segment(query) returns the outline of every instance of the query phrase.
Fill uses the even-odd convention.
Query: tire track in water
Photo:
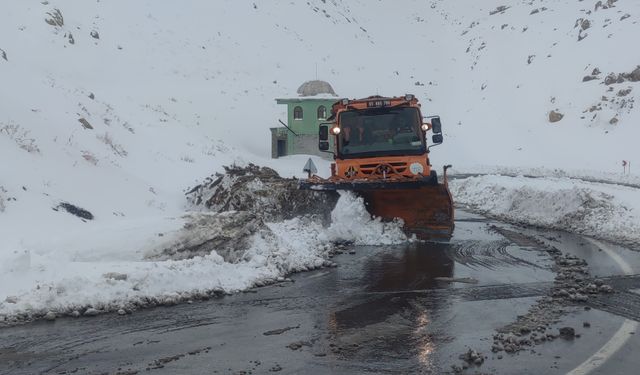
[[[531,267],[541,269],[546,269],[546,267],[537,264],[513,254],[512,251],[518,249],[518,247],[514,247],[511,241],[504,239],[492,241],[466,240],[452,243],[449,255],[453,260],[460,264],[473,268],[486,268],[492,270],[499,267],[510,266],[516,266]]]

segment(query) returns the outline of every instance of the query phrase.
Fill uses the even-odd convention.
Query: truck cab
[[[441,125],[439,117],[433,117],[430,123],[423,123],[423,119],[418,101],[413,95],[409,94],[402,97],[388,97],[374,96],[356,100],[342,99],[332,106],[332,122],[320,125],[319,144],[320,150],[328,151],[329,147],[328,136],[334,136],[334,155],[335,163],[332,167],[332,176],[343,179],[386,179],[390,178],[415,179],[437,179],[429,161],[429,146],[427,145],[426,132],[431,129],[434,133],[431,146],[442,143]]]

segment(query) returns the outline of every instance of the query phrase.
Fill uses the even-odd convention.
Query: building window
[[[317,118],[320,120],[325,120],[327,117],[327,111],[325,106],[319,106],[317,110]]]
[[[301,107],[300,106],[296,106],[293,111],[293,116],[294,120],[302,120],[303,118],[303,111]]]

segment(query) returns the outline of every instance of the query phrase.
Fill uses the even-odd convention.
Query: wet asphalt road
[[[514,228],[459,211],[454,236],[449,242],[416,243],[399,246],[355,247],[334,258],[339,267],[292,275],[293,282],[286,282],[212,300],[145,310],[124,316],[111,314],[90,318],[67,318],[0,329],[0,374],[271,374],[445,373],[464,363],[458,357],[472,347],[487,357],[482,366],[470,366],[464,373],[531,374],[564,374],[578,366],[609,341],[627,317],[635,317],[632,305],[625,314],[618,307],[585,310],[584,306],[568,306],[552,328],[572,326],[581,336],[573,340],[557,339],[514,354],[491,353],[492,337],[497,330],[514,321],[550,290],[554,278],[553,261],[545,251],[491,229],[495,225],[544,240],[567,252],[588,260],[592,275],[602,277],[623,275],[619,265],[596,246],[580,237],[567,234]],[[633,374],[640,365],[640,332],[636,333],[623,346],[592,374]],[[640,269],[640,258],[637,253],[613,247],[636,274]],[[640,277],[616,281],[631,293],[640,286]]]

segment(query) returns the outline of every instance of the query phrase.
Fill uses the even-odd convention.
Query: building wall
[[[317,134],[315,135],[300,135],[297,137],[292,137],[293,143],[292,148],[296,150],[296,154],[303,154],[316,155],[326,159],[332,159],[332,154],[330,153],[323,152],[318,149],[318,138]]]
[[[287,104],[287,124],[297,135],[297,136],[287,130],[287,154],[306,154],[317,155],[331,160],[332,154],[318,151],[318,137],[319,125],[328,121],[325,119],[318,119],[317,115],[318,109],[321,105],[325,107],[327,117],[331,116],[331,106],[339,99],[292,98],[294,99],[277,99],[277,104]],[[303,119],[294,119],[294,108],[298,106],[302,107],[303,113]],[[277,155],[277,141],[272,134],[272,156]]]
[[[327,117],[330,116],[331,107],[335,102],[337,100],[329,99],[331,100],[323,99],[304,99],[306,100],[293,101],[287,102],[288,112],[287,124],[296,134],[302,134],[317,135],[319,123],[327,122],[326,119],[317,119],[317,109],[322,105],[327,109]],[[303,120],[294,120],[294,107],[300,106],[303,110]]]

